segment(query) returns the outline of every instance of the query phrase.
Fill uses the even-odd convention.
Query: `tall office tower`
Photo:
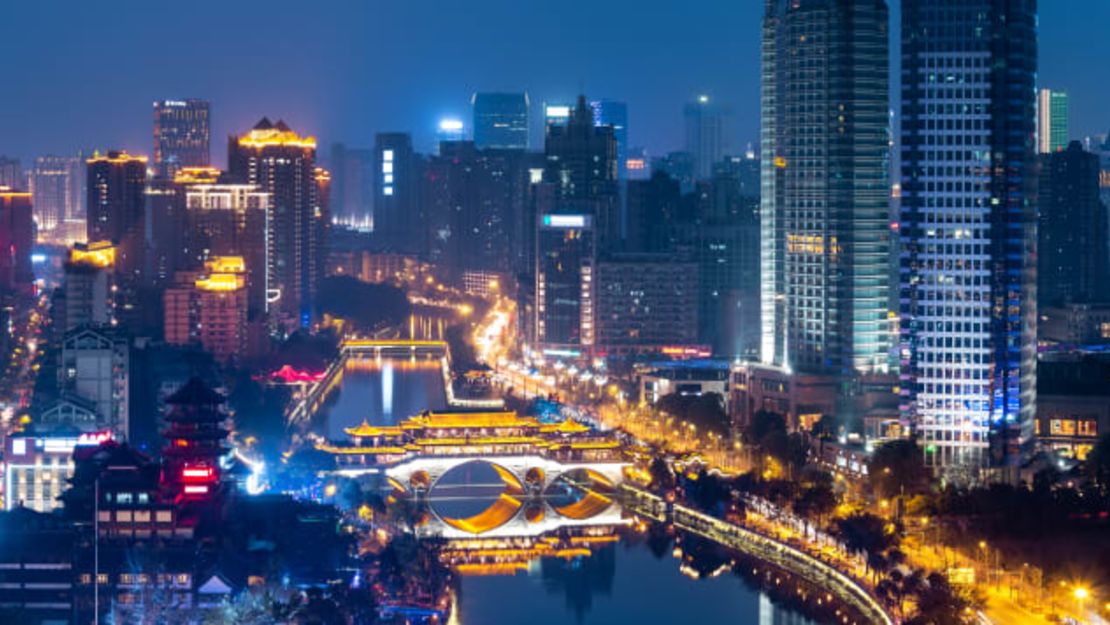
[[[413,150],[411,136],[406,133],[380,133],[376,135],[374,151],[374,231],[383,243],[394,251],[407,254],[425,255],[428,248],[419,193],[419,183],[423,166],[422,158]]]
[[[1011,465],[1020,460],[1022,444],[1031,438],[1035,408],[1036,232],[1035,82],[1037,53],[1036,0],[905,0],[902,5],[902,83],[901,312],[903,409],[922,439],[927,463],[941,473],[969,481],[985,466]]]
[[[839,376],[888,372],[892,339],[889,317],[889,256],[890,252],[888,155],[888,14],[885,0],[801,0],[793,2],[767,1],[763,36],[763,122],[761,216],[762,255],[761,284],[762,361],[804,373]]]
[[[528,154],[521,150],[477,149],[472,141],[442,143],[440,154],[429,159],[423,177],[422,195],[431,230],[429,259],[450,269],[460,281],[468,273],[494,273],[507,276],[512,270],[513,249],[510,244],[518,227],[516,221],[522,218],[528,190]]]
[[[596,234],[591,214],[542,213],[537,220],[534,318],[535,348],[549,357],[579,358],[589,356],[595,344],[595,304]],[[547,188],[545,192],[553,195],[557,192],[554,184],[547,183],[539,185]]]
[[[266,295],[273,270],[269,255],[268,240],[270,205],[270,195],[254,184],[234,184],[215,181],[183,182],[179,171],[178,179],[183,188],[187,228],[187,267],[200,266],[213,258],[233,256],[244,258],[249,308],[252,315],[265,312]]]
[[[11,190],[24,190],[25,181],[21,165],[18,158],[12,158],[4,156],[0,156],[0,186],[7,187]]]
[[[628,150],[628,119],[627,102],[602,99],[590,103],[595,126],[612,126],[617,145],[617,153],[618,165],[617,174],[619,179],[623,180],[626,176],[626,161]]]
[[[160,288],[172,283],[175,272],[186,266],[185,244],[186,228],[184,200],[181,188],[173,179],[157,177],[150,180],[144,192],[146,200],[145,217],[145,244],[143,256],[143,284]]]
[[[77,159],[69,157],[44,156],[36,158],[31,179],[31,191],[33,196],[35,212],[35,220],[40,238],[45,241],[63,243],[65,229],[65,220],[76,210],[72,207],[78,199],[74,197],[75,187],[71,178],[74,174],[74,164]]]
[[[1039,307],[1069,303],[1086,303],[1105,302],[1110,295],[1110,277],[1106,260],[1108,240],[1107,208],[1099,199],[1099,156],[1083,150],[1079,141],[1072,141],[1066,150],[1041,155],[1038,210],[1037,297]]]
[[[619,188],[617,178],[617,148],[614,130],[611,126],[595,126],[592,113],[584,96],[580,96],[566,125],[548,126],[545,144],[546,165],[542,179],[556,185],[558,201],[577,204],[575,212],[590,204],[588,209],[593,216],[593,227],[596,231],[598,252],[603,254],[616,249],[620,242]]]
[[[693,172],[696,179],[709,179],[713,166],[727,154],[730,148],[731,112],[728,108],[712,101],[709,96],[702,94],[684,107],[685,130],[685,150],[692,156]]]
[[[264,117],[251,131],[238,137],[229,137],[229,176],[238,183],[255,185],[270,198],[268,254],[272,271],[266,301],[277,300],[268,310],[277,312],[286,321],[305,327],[311,322],[317,285],[318,255],[327,253],[318,244],[316,150],[315,137],[299,135],[279,120],[276,124]]]
[[[330,172],[322,167],[315,167],[315,184],[316,188],[314,214],[313,216],[315,233],[312,240],[313,248],[310,252],[311,261],[317,284],[327,277],[327,268],[328,252],[330,248],[331,227],[332,223],[331,214],[332,180]]]
[[[1070,139],[1069,130],[1068,92],[1048,89],[1041,89],[1038,94],[1037,107],[1037,122],[1036,127],[1038,151],[1043,154],[1060,151],[1067,147]]]
[[[31,264],[31,254],[33,243],[32,197],[29,192],[15,191],[7,187],[0,187],[0,293],[21,292],[30,293],[34,279]]]
[[[527,150],[529,146],[529,99],[526,93],[479,92],[473,95],[472,99],[474,142],[478,149],[514,149]]]
[[[332,145],[329,165],[332,176],[332,212],[335,223],[346,227],[363,231],[369,231],[373,225],[372,219],[374,162],[372,150],[349,148],[340,142]]]
[[[715,170],[711,180],[699,183],[697,222],[693,229],[694,258],[698,261],[700,292],[698,310],[699,343],[711,346],[715,354],[729,358],[758,359],[760,347],[760,200],[758,185],[758,159],[739,158],[722,161]]]
[[[208,101],[195,99],[187,100],[162,100],[154,102],[154,165],[159,176],[172,177],[179,167],[201,167],[208,166],[210,162],[210,105]]]
[[[117,246],[115,261],[116,275],[124,284],[138,278],[143,266],[142,253],[144,247],[145,213],[146,157],[132,156],[122,151],[111,151],[104,155],[98,154],[87,160],[87,241],[108,241]]]
[[[674,252],[676,248],[677,227],[682,216],[683,198],[678,181],[662,171],[655,171],[649,180],[632,180],[627,183],[627,209],[628,219],[625,249],[631,252],[652,253],[665,253]]]

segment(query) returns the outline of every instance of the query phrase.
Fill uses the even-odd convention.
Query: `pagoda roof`
[[[166,403],[172,405],[219,405],[224,403],[225,399],[223,395],[213,390],[198,377],[192,377],[179,389],[166,399]]]
[[[535,418],[518,416],[514,411],[498,411],[496,412],[428,412],[411,418],[401,423],[401,427],[405,429],[440,428],[493,428],[516,427],[532,428],[540,425]]]
[[[579,434],[591,431],[590,427],[586,425],[569,418],[560,423],[551,425],[543,426],[541,431],[546,432],[564,434]]]
[[[371,425],[364,419],[358,426],[344,429],[346,434],[353,437],[372,437],[388,435],[399,435],[401,432],[401,428],[397,426],[377,426]]]

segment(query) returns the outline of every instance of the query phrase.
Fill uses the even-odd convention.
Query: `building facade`
[[[374,151],[374,174],[373,231],[384,247],[394,252],[424,256],[428,248],[426,221],[420,196],[420,183],[424,162],[414,150],[411,137],[408,133],[379,133],[376,137]]]
[[[145,197],[147,158],[139,156],[134,156],[122,151],[111,151],[105,154],[97,154],[87,160],[87,241],[108,241],[116,245],[116,274],[124,281],[136,280],[142,271],[145,234]]]
[[[529,134],[529,99],[527,93],[477,92],[472,96],[474,143],[480,149],[517,149],[526,150],[530,147]]]
[[[61,358],[58,370],[58,387],[60,392],[79,396],[93,403],[101,421],[116,440],[126,441],[129,437],[130,421],[129,411],[130,345],[126,338],[110,329],[85,327],[74,330],[66,335],[61,345]]]
[[[267,256],[266,266],[270,268],[265,300],[268,312],[274,314],[288,325],[307,326],[313,317],[318,276],[326,258],[326,250],[319,240],[321,230],[318,223],[318,191],[316,165],[316,141],[314,137],[299,135],[282,121],[273,123],[264,118],[249,133],[229,139],[229,176],[235,183],[252,185],[269,197]]]
[[[666,346],[690,346],[697,342],[698,267],[696,263],[677,261],[669,254],[621,254],[598,261],[596,275],[596,349],[598,354],[617,356],[639,353],[661,352]]]
[[[685,136],[685,148],[692,160],[694,179],[707,179],[711,175],[713,166],[728,154],[731,147],[730,135],[731,129],[731,111],[726,107],[714,101],[707,95],[701,94],[693,101],[686,104],[684,108]]]
[[[902,6],[902,191],[899,230],[901,238],[901,363],[903,410],[919,434],[929,466],[958,480],[977,480],[986,466],[1016,466],[1032,435],[1036,393],[1036,282],[1035,249],[1036,239],[1035,82],[1037,63],[1036,0],[906,0]]]
[[[0,253],[0,292],[31,292],[34,279],[31,263],[31,255],[34,237],[32,194],[27,192],[14,191],[9,188],[0,187]]]
[[[890,319],[888,123],[888,11],[884,0],[803,0],[795,2],[767,1],[764,23],[763,44],[761,239],[761,360],[803,372],[842,376],[889,371],[893,339]]]
[[[1039,307],[1069,303],[1110,302],[1110,264],[1106,263],[1108,242],[1107,207],[1100,201],[1098,156],[1084,150],[1077,140],[1062,150],[1041,155],[1038,199],[1037,296]]]
[[[1069,125],[1068,94],[1063,91],[1047,89],[1041,89],[1038,94],[1037,107],[1037,137],[1038,151],[1043,154],[1047,154],[1063,150],[1067,147],[1070,140]]]
[[[153,103],[154,164],[159,175],[171,178],[180,167],[204,167],[210,164],[210,105],[208,101],[196,99],[185,100],[160,100]]]

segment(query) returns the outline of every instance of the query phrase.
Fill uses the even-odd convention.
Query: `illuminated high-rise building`
[[[517,149],[526,150],[529,146],[529,101],[527,93],[479,92],[472,96],[474,142],[478,149]]]
[[[97,154],[87,160],[87,241],[108,241],[117,246],[115,264],[117,276],[124,282],[137,278],[143,267],[142,254],[144,247],[147,159],[140,156],[134,156],[122,151],[112,151],[105,154]]]
[[[274,301],[270,308],[294,324],[306,326],[311,322],[317,285],[318,269],[327,252],[319,240],[316,156],[316,141],[314,137],[298,135],[281,120],[275,124],[264,118],[249,133],[229,139],[229,176],[236,182],[254,185],[269,196],[268,263],[271,270],[266,301]]]
[[[888,12],[885,0],[802,0],[794,2],[767,0],[763,34],[761,242],[761,358],[765,363],[788,367],[800,373],[847,377],[888,372],[893,337],[889,318],[890,256],[888,153]]]
[[[545,144],[546,161],[542,180],[555,185],[557,202],[565,208],[569,205],[575,205],[569,211],[578,213],[584,210],[593,215],[592,226],[596,233],[599,252],[611,251],[619,245],[621,236],[617,171],[617,144],[613,126],[595,126],[592,110],[588,106],[585,96],[580,95],[567,123],[548,126]]]
[[[251,312],[264,312],[266,295],[273,270],[267,243],[268,217],[270,210],[270,195],[260,190],[257,185],[213,182],[184,183],[184,189],[188,238],[189,264],[195,267],[217,256],[236,256],[244,258]]]
[[[167,343],[181,345],[196,343],[220,361],[224,362],[242,356],[247,344],[247,318],[248,312],[246,266],[242,257],[212,257],[199,272],[179,271],[177,284],[164,291],[164,336]]]
[[[627,103],[620,101],[604,99],[590,102],[595,126],[608,126],[612,127],[617,146],[617,153],[618,165],[617,174],[618,178],[623,180],[626,176],[625,169],[628,150],[628,116]]]
[[[535,347],[549,357],[579,358],[588,356],[595,346],[596,260],[596,235],[592,214],[545,213],[538,216],[536,239],[535,298],[534,321]],[[554,185],[544,183],[541,192],[554,194]]]
[[[1016,466],[1032,436],[1036,394],[1036,207],[1035,82],[1037,67],[1037,20],[1035,0],[904,0],[902,4],[901,255],[901,367],[904,416],[912,422],[923,446],[927,463],[939,472],[964,481],[977,479],[986,466]]]
[[[13,158],[0,155],[0,186],[7,187],[12,190],[23,191],[25,185],[23,172],[19,158]]]
[[[332,212],[334,223],[361,231],[369,231],[372,227],[374,162],[373,151],[366,149],[349,148],[340,142],[332,145],[329,165],[332,176]]]
[[[694,174],[697,179],[707,179],[711,175],[713,166],[728,154],[731,146],[731,128],[732,114],[729,108],[711,99],[709,95],[701,94],[693,101],[685,105],[684,110],[686,150],[692,157]]]
[[[73,157],[44,156],[36,158],[31,178],[31,191],[33,196],[37,229],[39,238],[46,241],[65,243],[66,221],[80,212],[79,202],[80,182],[73,180],[80,177],[80,159]]]
[[[1036,126],[1038,151],[1043,154],[1065,150],[1070,140],[1069,131],[1068,93],[1063,91],[1047,89],[1041,89],[1038,94],[1037,105],[1037,122]]]
[[[210,162],[210,105],[208,101],[195,99],[186,100],[162,100],[154,102],[154,164],[159,175],[171,177],[178,168],[208,166]]]
[[[7,187],[0,187],[0,293],[16,291],[30,292],[34,279],[31,264],[31,254],[33,243],[32,197],[29,192],[15,191]]]
[[[419,194],[419,185],[423,163],[421,157],[414,151],[410,134],[391,132],[377,134],[374,149],[374,198],[373,211],[374,233],[385,246],[396,252],[421,255],[426,254],[428,247],[425,224]]]
[[[69,331],[85,326],[100,327],[112,325],[114,321],[114,270],[116,250],[108,241],[87,244],[75,243],[64,266],[64,281],[51,310],[53,323],[59,340]]]

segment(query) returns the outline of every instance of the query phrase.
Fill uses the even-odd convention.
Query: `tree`
[[[935,572],[926,576],[917,592],[917,612],[913,617],[905,621],[906,625],[963,625],[966,621],[967,609],[971,607],[971,603],[954,590],[949,581],[944,575]]]
[[[823,414],[819,420],[815,423],[811,429],[811,434],[815,437],[822,440],[831,440],[837,438],[839,435],[841,427],[840,419],[835,414]]]
[[[675,487],[675,476],[672,467],[662,458],[656,457],[652,462],[649,468],[649,472],[651,476],[651,487],[658,492],[669,491]]]
[[[868,465],[868,475],[874,493],[881,498],[889,498],[901,495],[913,495],[925,489],[928,483],[929,474],[924,462],[921,450],[914,439],[898,439],[886,443],[875,450]]]
[[[836,508],[837,500],[834,490],[832,475],[825,471],[811,470],[802,474],[802,490],[794,501],[792,506],[795,513],[806,518],[816,518],[819,522]]]
[[[888,553],[896,548],[899,542],[897,533],[881,518],[868,513],[860,513],[838,520],[836,524],[836,530],[849,552],[864,554],[868,568],[875,572],[886,567]]]
[[[922,569],[917,569],[904,573],[898,569],[893,569],[888,576],[877,584],[875,588],[876,593],[890,605],[894,605],[900,618],[905,619],[906,599],[921,592],[924,588],[926,583],[926,575]]]
[[[676,393],[671,393],[660,398],[656,403],[656,408],[660,411],[695,425],[701,431],[715,431],[723,435],[727,434],[730,426],[728,416],[725,410],[723,397],[717,393],[705,393],[698,395],[687,395]]]
[[[1091,479],[1099,486],[1104,497],[1110,496],[1110,432],[1101,437],[1086,459],[1086,470]]]
[[[404,322],[412,310],[404,291],[392,285],[365,282],[349,276],[331,276],[322,280],[318,286],[317,305],[318,312],[339,318],[364,331],[371,331],[386,326],[398,325]]]

